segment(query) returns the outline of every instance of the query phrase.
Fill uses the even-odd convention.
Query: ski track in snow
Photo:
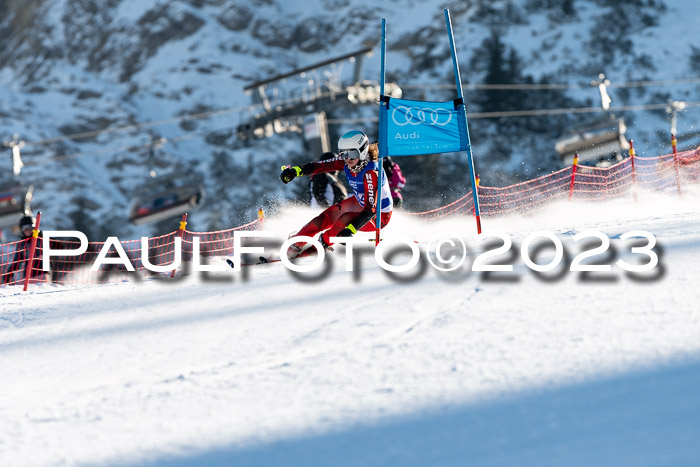
[[[360,273],[345,272],[342,247],[329,258],[331,269],[317,280],[297,280],[279,262],[215,276],[215,281],[197,278],[85,287],[40,286],[23,295],[17,288],[0,288],[0,364],[4,370],[0,396],[0,465],[464,465],[466,458],[478,465],[694,465],[700,454],[692,441],[700,436],[696,390],[700,381],[700,317],[697,313],[700,243],[699,193],[690,189],[682,199],[641,193],[639,203],[623,200],[594,204],[560,204],[529,218],[484,219],[485,232],[508,231],[517,246],[532,230],[553,230],[572,252],[574,233],[596,228],[612,238],[621,257],[630,259],[618,235],[634,229],[646,229],[658,237],[664,271],[656,281],[635,281],[615,269],[611,277],[584,282],[571,272],[552,282],[536,279],[517,258],[511,279],[497,275],[488,280],[472,272],[438,274],[430,268],[414,281],[390,279],[367,255],[360,258]],[[425,243],[436,231],[470,232],[469,218],[421,223],[399,213],[385,232],[385,239],[400,234]],[[268,222],[267,228],[286,233],[311,218],[311,210],[298,209]],[[468,244],[478,246],[475,235],[463,235]]]

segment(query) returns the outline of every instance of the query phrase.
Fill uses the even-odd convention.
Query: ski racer
[[[349,237],[360,231],[369,232],[375,230],[378,183],[378,147],[376,143],[370,145],[368,137],[362,131],[351,131],[344,134],[338,141],[338,148],[340,157],[322,162],[312,162],[299,166],[283,168],[280,178],[286,184],[298,177],[343,170],[349,184],[353,188],[354,195],[329,207],[299,230],[295,235],[312,237],[320,233],[319,241],[327,250],[332,250],[331,237]],[[391,219],[393,204],[387,177],[382,172],[381,203],[381,227],[384,228]],[[290,249],[289,257],[294,258],[302,252],[306,244],[302,242],[293,245]]]
[[[403,201],[403,197],[401,190],[405,187],[406,179],[402,172],[398,163],[392,161],[390,157],[383,157],[383,167],[388,177],[393,203],[395,208],[401,208]]]
[[[15,250],[13,259],[9,262],[9,266],[3,274],[0,274],[0,285],[12,283],[15,272],[19,271],[25,266],[25,262],[28,260],[31,241],[36,221],[34,217],[29,215],[25,215],[20,219],[19,226],[20,233],[22,240],[17,243],[17,249]],[[44,273],[41,268],[41,260],[43,240],[41,232],[37,238],[35,257],[29,270],[30,272],[30,277],[41,281],[44,277]]]

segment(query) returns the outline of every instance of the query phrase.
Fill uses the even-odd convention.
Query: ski
[[[244,267],[251,266],[280,262],[282,260],[278,257],[274,256],[259,256],[257,262],[253,263],[243,263],[240,265]],[[310,248],[305,250],[295,257],[290,259],[293,260],[299,258],[309,257],[317,254],[316,249],[314,248]],[[234,261],[227,257],[226,262],[233,270],[234,266]]]
[[[244,267],[254,266],[263,264],[267,264],[281,261],[280,259],[268,258],[266,258],[262,256],[260,256],[257,262],[246,263],[242,263],[241,266]],[[226,263],[233,269],[234,269],[234,262],[230,259],[226,259]]]

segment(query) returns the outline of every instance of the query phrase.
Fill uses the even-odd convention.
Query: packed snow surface
[[[471,218],[422,223],[399,211],[383,234],[387,240],[404,236],[418,241],[424,258],[427,241],[438,232],[457,233],[471,248],[465,267],[440,274],[425,260],[410,272],[389,276],[366,251],[361,251],[354,273],[346,271],[343,246],[327,257],[321,272],[295,276],[279,262],[201,277],[80,287],[34,286],[25,294],[16,287],[0,289],[0,465],[237,465],[425,466],[430,465],[698,465],[700,461],[700,316],[697,311],[700,264],[700,193],[685,191],[683,197],[640,193],[638,203],[630,199],[592,204],[562,203],[527,218],[484,219],[485,235],[499,230],[512,236],[515,253],[498,259],[514,264],[514,272],[485,275],[468,270],[480,247]],[[650,272],[631,276],[614,265],[610,273],[592,273],[587,277],[558,268],[540,278],[524,265],[518,247],[530,232],[548,229],[564,242],[568,263],[582,248],[571,237],[592,228],[611,238],[615,252],[592,257],[589,263],[646,262],[620,235],[633,230],[646,230],[658,238],[659,265]],[[269,221],[266,228],[284,237],[315,214],[299,207]],[[391,258],[396,265],[409,261],[407,248]],[[536,261],[546,264],[553,250],[544,248]]]

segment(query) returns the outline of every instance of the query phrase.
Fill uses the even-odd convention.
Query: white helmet
[[[358,131],[351,131],[346,133],[339,139],[338,144],[339,154],[344,160],[351,159],[360,159],[360,161],[367,161],[369,158],[368,150],[369,146],[369,140],[365,133]]]

